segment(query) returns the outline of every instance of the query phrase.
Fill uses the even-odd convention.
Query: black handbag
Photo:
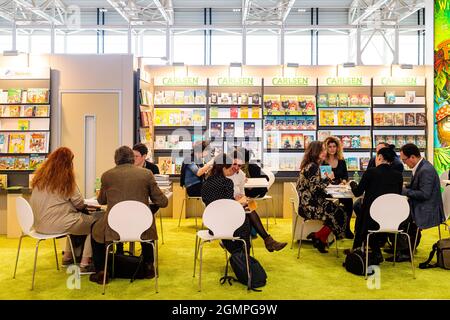
[[[146,274],[146,269],[147,269],[143,260],[143,256],[134,256],[127,252],[123,254],[116,254],[108,253],[108,271],[112,278],[118,278],[131,279],[131,283],[135,279],[144,279]],[[112,260],[114,256],[114,261]]]

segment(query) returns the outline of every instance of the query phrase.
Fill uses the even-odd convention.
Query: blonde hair
[[[337,147],[336,154],[336,158],[339,160],[344,160],[343,149],[341,142],[339,138],[332,136],[330,136],[326,138],[324,142],[324,145],[327,151],[327,159],[329,158],[328,149],[328,145],[331,143],[335,143]]]

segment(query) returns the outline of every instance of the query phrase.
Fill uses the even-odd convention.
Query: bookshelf
[[[336,136],[340,139],[344,149],[344,156],[347,163],[347,167],[349,171],[365,171],[371,155],[372,141],[372,118],[371,79],[367,77],[357,76],[352,77],[319,77],[317,91],[318,123],[318,140],[324,140],[328,135]]]
[[[208,107],[208,137],[211,141],[211,146],[215,155],[221,152],[230,153],[235,146],[246,148],[252,152],[252,160],[260,164],[262,160],[262,139],[263,135],[262,122],[263,118],[262,111],[262,79],[257,77],[242,77],[238,78],[222,77],[210,78],[209,84]]]
[[[424,77],[414,76],[407,77],[373,77],[373,143],[375,147],[378,142],[384,141],[395,145],[397,152],[404,143],[415,143],[424,154],[427,148],[427,119],[426,114],[427,110],[426,103],[426,81]],[[410,169],[405,166],[406,171]]]
[[[154,111],[153,102],[153,88],[150,77],[145,71],[138,69],[135,73],[135,101],[137,120],[135,130],[136,136],[136,140],[146,145],[149,151],[148,158],[152,161],[154,161],[154,136],[153,115]]]
[[[162,174],[178,175],[181,169],[181,165],[185,157],[190,156],[194,142],[204,140],[205,133],[207,129],[207,94],[208,82],[206,78],[196,77],[154,77],[153,95],[154,111],[153,115],[154,141],[154,161],[159,167]]]
[[[2,186],[19,186],[28,187],[30,176],[44,161],[50,149],[50,132],[51,102],[50,91],[50,68],[36,69],[29,69],[15,70],[0,70],[0,178]]]
[[[263,103],[264,107],[263,111],[264,117],[264,149],[263,164],[264,168],[284,174],[283,172],[297,171],[304,154],[305,149],[310,141],[317,140],[317,110],[316,97],[317,79],[312,77],[304,76],[296,77],[273,77],[264,79],[264,92]]]

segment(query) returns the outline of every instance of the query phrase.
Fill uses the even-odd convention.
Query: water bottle
[[[95,197],[97,198],[98,197],[101,186],[101,180],[100,178],[96,178],[95,181],[94,189],[95,193]]]
[[[360,177],[358,171],[355,171],[354,175],[353,173],[353,180],[357,183],[361,182],[360,181]]]

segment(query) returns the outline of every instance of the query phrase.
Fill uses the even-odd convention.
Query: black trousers
[[[236,230],[233,235],[236,236],[240,237],[245,240],[247,246],[248,254],[250,251],[250,235],[251,231],[250,220],[247,214],[244,222],[243,225]],[[222,242],[227,251],[231,253],[241,250],[243,248],[243,244],[242,241],[224,240]]]
[[[202,183],[198,183],[196,184],[186,188],[187,193],[189,197],[201,197]]]
[[[409,235],[411,243],[411,248],[414,252],[414,245],[416,234],[418,227],[415,223],[410,215],[405,221],[400,224],[400,229],[404,231]],[[409,250],[408,239],[405,235],[397,235],[397,252],[408,255],[410,254]],[[395,235],[389,234],[389,239],[393,247],[395,240]],[[421,232],[419,229],[418,235],[418,239],[416,245],[416,249],[419,244],[421,237]]]
[[[105,265],[106,243],[97,243],[92,236],[91,242],[93,253],[93,260],[96,272],[104,270]],[[143,259],[145,263],[150,264],[154,262],[153,249],[151,244],[145,243],[141,243]]]

